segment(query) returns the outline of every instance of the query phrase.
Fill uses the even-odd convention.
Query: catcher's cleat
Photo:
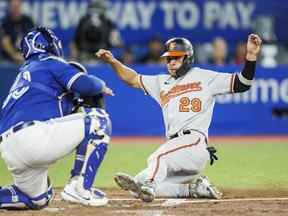
[[[90,190],[96,194],[96,195],[101,196],[106,196],[106,193],[103,191],[97,188],[93,187],[92,186]],[[80,176],[74,176],[71,180],[70,178],[70,182],[67,184],[71,184],[72,187],[76,185],[78,180],[78,177]]]
[[[194,198],[204,198],[217,199],[221,199],[222,195],[222,194],[214,185],[210,184],[210,183],[207,177],[203,176],[199,176],[194,183],[190,183],[189,186],[189,192],[191,197]]]
[[[151,202],[154,200],[155,196],[154,188],[148,185],[144,184],[145,185],[139,184],[137,183],[132,176],[129,175],[124,173],[119,173],[115,175],[114,179],[118,186],[122,189],[128,191],[134,195],[134,197],[139,198],[143,201],[146,202]]]
[[[65,186],[63,191],[61,192],[61,196],[62,200],[74,203],[78,203],[89,206],[103,206],[107,204],[109,200],[105,197],[105,193],[98,189],[94,188],[90,190],[86,190],[82,189],[81,191],[77,190],[77,182],[75,181],[71,181],[70,183]]]

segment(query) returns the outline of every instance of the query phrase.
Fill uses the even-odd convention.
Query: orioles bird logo
[[[169,48],[169,50],[175,50],[176,48],[176,43],[170,43]]]

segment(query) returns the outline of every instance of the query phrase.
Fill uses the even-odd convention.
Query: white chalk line
[[[172,202],[191,203],[213,203],[217,202],[218,203],[225,202],[229,202],[254,201],[284,201],[288,200],[288,197],[272,197],[270,198],[244,198],[226,199],[218,199],[220,200],[214,199],[199,199],[195,200],[191,199],[156,199],[153,201],[164,202]],[[115,198],[109,199],[108,197],[109,201],[120,201],[118,202],[125,201],[129,201],[142,202],[142,201],[138,199],[128,198]],[[61,199],[60,198],[56,198],[53,200],[57,201],[61,201]]]
[[[163,206],[174,206],[182,204],[190,204],[209,203],[216,203],[235,202],[239,202],[258,201],[288,201],[288,198],[285,198],[275,197],[273,198],[243,198],[227,199],[213,200],[209,199],[208,201],[207,199],[201,200],[197,200],[179,199],[181,200],[173,199],[169,199],[165,201],[160,205]]]
[[[273,197],[269,198],[246,198],[224,199],[217,200],[207,199],[201,199],[197,200],[187,199],[155,199],[154,202],[150,203],[145,203],[142,201],[138,199],[126,198],[119,198],[109,199],[110,202],[123,202],[125,201],[142,202],[144,206],[161,208],[169,207],[173,207],[178,206],[182,204],[196,204],[203,203],[201,204],[216,203],[240,202],[257,201],[288,201],[288,196],[287,198],[283,197]],[[147,213],[148,209],[129,210],[125,209],[127,210],[116,210],[113,212],[120,213],[132,213],[137,212],[140,210]],[[47,207],[49,208],[44,209],[45,211],[52,212],[57,212],[65,210],[65,208],[51,208]],[[153,213],[152,215],[162,215],[163,211],[160,209],[158,209],[156,214],[155,210],[150,210],[154,212]],[[131,204],[127,205],[123,204],[119,207],[123,206],[121,207],[129,208]],[[55,201],[61,201],[60,197],[55,199]],[[109,203],[108,206],[105,206],[109,208]]]

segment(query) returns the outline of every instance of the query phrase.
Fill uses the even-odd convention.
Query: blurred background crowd
[[[81,17],[67,46],[65,56],[67,59],[79,61],[93,64],[98,62],[93,55],[99,48],[111,49],[116,56],[126,64],[144,63],[145,64],[159,64],[163,63],[160,57],[167,35],[164,36],[156,32],[143,43],[125,43],[125,39],[126,35],[120,32],[117,26],[117,21],[110,19],[108,15],[108,1],[102,0],[90,0],[89,4],[85,15]],[[22,12],[22,0],[10,0],[5,2],[7,3],[7,12],[1,20],[1,30],[0,34],[1,42],[1,56],[0,61],[3,63],[9,63],[20,64],[23,59],[18,49],[20,41],[24,33],[28,31],[34,26],[40,24],[35,20],[29,15]],[[222,36],[215,36],[212,41],[207,42],[195,42],[189,38],[193,43],[195,51],[195,59],[198,64],[211,64],[215,65],[242,64],[245,58],[246,43],[245,39],[237,41],[229,42]],[[275,21],[272,15],[254,17],[251,32],[259,34],[262,38],[264,43],[261,55],[260,64],[265,67],[273,67],[283,64],[288,64],[288,37],[286,41],[279,41],[275,32]]]
[[[114,129],[116,135],[158,135],[163,133],[160,110],[146,108],[143,104],[143,98],[141,92],[131,91],[122,85],[110,68],[100,62],[95,58],[94,54],[98,49],[102,48],[111,50],[115,56],[126,64],[133,64],[133,68],[141,73],[146,74],[166,73],[165,67],[160,56],[163,52],[164,43],[171,37],[185,37],[191,41],[194,47],[196,66],[223,72],[239,72],[245,59],[246,43],[248,33],[256,33],[260,35],[263,41],[260,57],[257,61],[257,76],[251,90],[246,94],[225,96],[217,98],[218,103],[226,106],[217,106],[215,113],[214,123],[211,127],[211,133],[223,135],[232,134],[287,134],[288,100],[288,81],[287,77],[288,61],[288,18],[287,14],[288,8],[287,0],[240,0],[234,1],[222,0],[105,0],[0,0],[0,71],[1,75],[0,84],[0,101],[5,99],[10,84],[15,78],[18,66],[24,61],[18,49],[22,36],[34,26],[42,25],[53,30],[62,41],[66,60],[80,61],[89,69],[89,73],[95,74],[108,82],[118,94],[112,99],[107,99],[109,113],[113,114]],[[154,102],[147,99],[144,105],[151,107]],[[123,122],[142,122],[139,124],[123,124]],[[125,102],[133,99],[133,105]],[[119,110],[126,110],[118,116]],[[245,112],[245,116],[238,114]]]

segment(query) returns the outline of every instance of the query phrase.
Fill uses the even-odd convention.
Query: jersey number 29
[[[191,111],[196,112],[200,112],[202,107],[201,108],[202,104],[202,103],[200,99],[198,98],[194,98],[190,100],[190,98],[186,97],[182,97],[179,101],[179,112],[187,112]]]

